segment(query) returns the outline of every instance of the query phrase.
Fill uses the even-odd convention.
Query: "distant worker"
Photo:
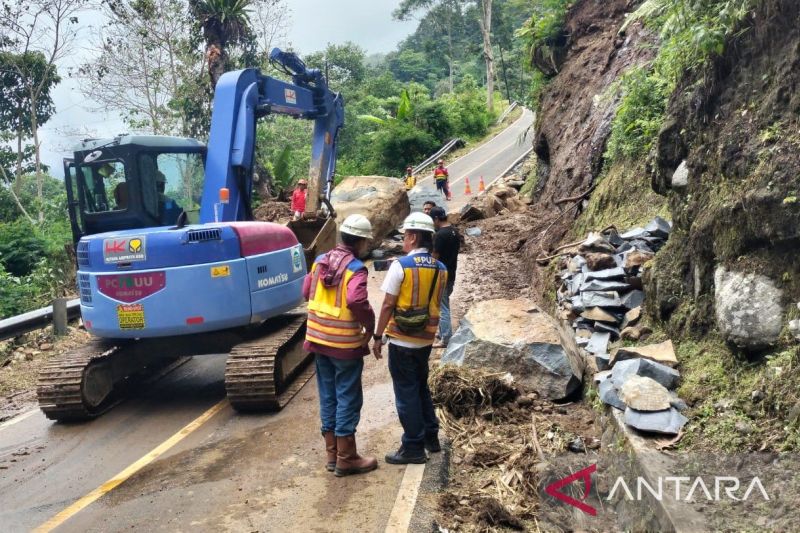
[[[433,347],[447,347],[453,334],[450,307],[450,297],[454,289],[461,238],[457,229],[448,222],[447,214],[442,207],[436,207],[431,210],[430,214],[436,228],[433,243],[433,257],[442,262],[447,269],[448,274],[446,287],[442,297],[441,306],[441,313],[438,330],[439,344]]]
[[[429,253],[433,244],[434,224],[430,217],[422,213],[412,213],[405,220],[402,227],[404,233],[403,250],[409,254],[391,263],[382,287],[385,295],[374,337],[373,352],[376,358],[380,358],[384,333],[388,336],[389,350],[388,364],[393,383],[397,413],[404,431],[400,447],[397,451],[386,455],[386,462],[392,464],[426,463],[425,449],[432,453],[441,451],[438,436],[439,428],[428,384],[429,360],[439,320],[441,296],[447,283],[447,269]]]
[[[296,220],[301,218],[305,211],[307,192],[307,186],[308,182],[304,179],[300,179],[297,183],[296,187],[292,194],[291,201],[291,209]]]
[[[435,207],[436,207],[436,203],[430,200],[423,203],[423,207],[422,212],[427,215],[429,215],[431,210]]]
[[[413,168],[409,165],[406,170],[406,175],[404,179],[405,187],[408,192],[410,190],[416,185],[417,179],[413,174]]]
[[[363,402],[362,380],[363,357],[370,353],[368,345],[375,323],[375,316],[368,299],[367,287],[368,275],[366,266],[357,258],[366,252],[368,240],[372,238],[372,228],[368,218],[355,214],[347,217],[340,228],[341,244],[316,259],[304,281],[303,294],[308,301],[308,321],[304,350],[315,354],[320,409],[321,429],[327,453],[326,469],[338,477],[369,472],[377,468],[377,460],[373,457],[361,457],[357,451],[355,434]]]
[[[444,160],[440,159],[437,163],[437,166],[434,170],[434,178],[437,190],[441,191],[445,196],[447,200],[452,200],[451,193],[449,187],[449,171],[444,165]]]

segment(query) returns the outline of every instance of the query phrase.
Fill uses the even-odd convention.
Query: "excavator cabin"
[[[186,212],[188,223],[198,223],[203,187],[206,146],[197,140],[174,137],[149,135],[124,135],[109,139],[91,139],[83,141],[74,149],[74,158],[64,161],[70,221],[75,244],[82,236],[119,230],[174,225],[182,212]]]

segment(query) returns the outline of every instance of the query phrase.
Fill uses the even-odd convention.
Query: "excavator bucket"
[[[337,226],[333,217],[304,220],[292,220],[287,225],[294,233],[297,237],[299,242],[303,245],[307,268],[310,268],[317,256],[328,251],[336,246],[337,236],[336,230]]]

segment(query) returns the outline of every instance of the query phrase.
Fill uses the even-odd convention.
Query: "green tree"
[[[354,88],[364,80],[367,70],[365,64],[366,52],[359,46],[349,41],[339,45],[328,45],[324,51],[320,51],[307,55],[304,59],[307,66],[320,69],[327,77],[329,86],[334,90],[340,91]]]
[[[24,100],[13,101],[11,105],[25,110],[25,118],[20,118],[23,134],[27,134],[32,142],[38,198],[42,198],[42,187],[44,178],[39,133],[41,111],[53,106],[47,104],[52,87],[59,82],[56,64],[70,53],[77,34],[78,17],[88,0],[29,0],[25,2],[3,2],[0,14],[0,47],[11,54],[3,64],[6,68],[14,72],[15,82],[11,92],[19,97],[24,96]],[[24,154],[22,144],[17,136],[17,154]],[[5,124],[0,123],[0,131],[10,131]],[[38,221],[43,223],[44,213],[39,211]],[[21,174],[19,163],[15,179]]]
[[[222,74],[231,68],[231,61],[229,47],[243,44],[253,40],[254,36],[250,27],[250,17],[255,0],[189,0],[190,11],[202,32],[205,43],[205,53],[209,71],[211,87],[215,87]]]

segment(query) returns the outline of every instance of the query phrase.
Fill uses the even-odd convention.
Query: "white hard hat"
[[[372,230],[372,226],[367,217],[359,214],[354,214],[347,217],[343,222],[340,228],[340,232],[358,237],[373,239]]]
[[[435,228],[433,220],[431,217],[421,212],[413,212],[404,221],[400,232],[404,232],[407,230],[415,230],[433,233],[435,232]]]

